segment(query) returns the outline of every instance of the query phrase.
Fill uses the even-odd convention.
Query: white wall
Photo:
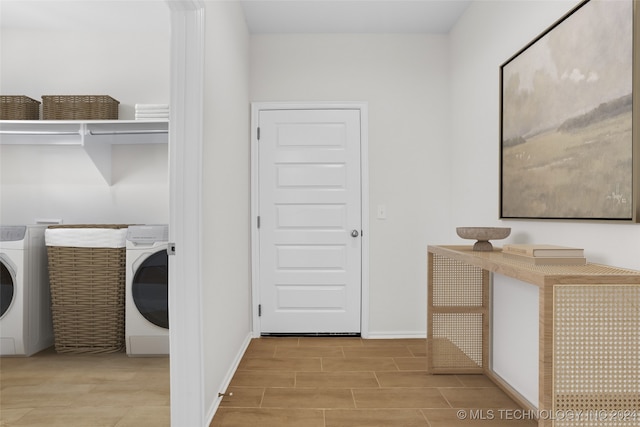
[[[141,146],[114,146],[112,150],[112,186],[107,184],[81,147],[0,146],[0,221],[4,224],[28,224],[43,219],[61,219],[65,223],[168,223],[168,189],[167,144],[154,144]]]
[[[426,336],[426,252],[428,244],[445,243],[447,236],[450,173],[448,148],[450,103],[448,90],[449,74],[447,36],[429,35],[254,35],[251,39],[251,101],[366,101],[369,107],[370,257],[370,336]],[[376,220],[377,205],[387,205],[387,220]]]
[[[26,95],[39,101],[42,95],[67,94],[107,94],[120,101],[119,115],[120,119],[134,119],[134,103],[169,103],[169,11],[165,4],[155,5],[152,14],[144,14],[143,2],[130,13],[142,13],[135,25],[118,25],[117,29],[102,25],[92,26],[89,20],[101,18],[88,16],[81,19],[82,24],[50,28],[34,28],[8,22],[8,15],[3,17],[3,26],[0,30],[0,92],[4,95]],[[115,146],[112,151],[113,185],[107,184],[80,147],[10,146],[0,145],[0,222],[4,224],[32,223],[37,219],[61,219],[66,223],[110,223],[168,223],[168,160],[166,143],[143,146]],[[62,1],[58,10],[62,13],[69,4]],[[145,22],[151,16],[164,22]],[[10,9],[2,10],[8,14]]]
[[[472,226],[499,225],[512,227],[512,235],[506,240],[499,242],[533,242],[576,246],[583,247],[589,261],[636,269],[640,269],[640,229],[639,225],[589,222],[577,222],[498,220],[499,156],[499,66],[579,3],[573,0],[559,1],[524,0],[520,1],[474,1],[451,33],[451,78],[452,126],[451,143],[453,154],[451,161],[452,195],[452,210],[448,241],[464,243],[455,234],[455,226]]]
[[[64,28],[27,28],[1,27],[1,60],[0,86],[3,95],[26,95],[39,101],[42,95],[109,95],[119,101],[119,119],[134,119],[134,107],[136,103],[168,103],[169,83],[169,44],[170,28],[168,7],[162,3],[154,6],[152,18],[165,21],[163,26],[155,22],[147,23],[148,17],[142,14],[145,9],[131,9],[121,6],[123,13],[139,13],[138,23],[133,27],[122,24],[115,28],[106,28],[102,25],[93,28],[89,25],[71,26]],[[86,19],[100,19],[100,17],[87,17]]]
[[[249,36],[239,2],[207,1],[206,6],[205,72],[202,216],[203,220],[202,277],[202,300],[205,400],[211,418],[218,402],[217,392],[224,392],[225,383],[230,380],[230,370],[238,360],[251,335],[250,314],[250,173],[249,130],[250,126],[249,89]]]

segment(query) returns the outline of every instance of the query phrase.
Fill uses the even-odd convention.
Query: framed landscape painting
[[[500,219],[547,219],[637,221],[638,161],[640,98],[638,87],[639,36],[637,26],[638,2],[633,0],[589,0],[580,4],[501,66]]]

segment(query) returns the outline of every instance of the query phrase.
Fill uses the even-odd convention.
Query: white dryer
[[[126,290],[125,325],[126,353],[130,356],[146,356],[169,355],[168,285],[168,225],[139,225],[129,227],[127,232],[126,249]]]
[[[34,226],[19,225],[21,226],[0,226],[0,356],[29,356],[53,345],[54,340],[51,311],[46,249],[44,237],[46,226],[32,225]]]

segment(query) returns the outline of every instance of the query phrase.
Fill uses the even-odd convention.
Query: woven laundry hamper
[[[111,353],[124,351],[125,345],[124,335],[126,254],[125,242],[128,225],[102,224],[80,224],[78,225],[59,225],[49,226],[45,232],[48,258],[55,350],[60,353]]]

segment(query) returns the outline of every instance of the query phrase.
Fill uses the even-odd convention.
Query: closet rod
[[[4,130],[0,130],[0,134],[15,135],[48,135],[52,136],[59,135],[80,135],[79,131],[24,131]]]
[[[88,133],[93,136],[106,135],[124,135],[147,134],[167,134],[169,130],[131,130],[129,131],[89,131]]]

